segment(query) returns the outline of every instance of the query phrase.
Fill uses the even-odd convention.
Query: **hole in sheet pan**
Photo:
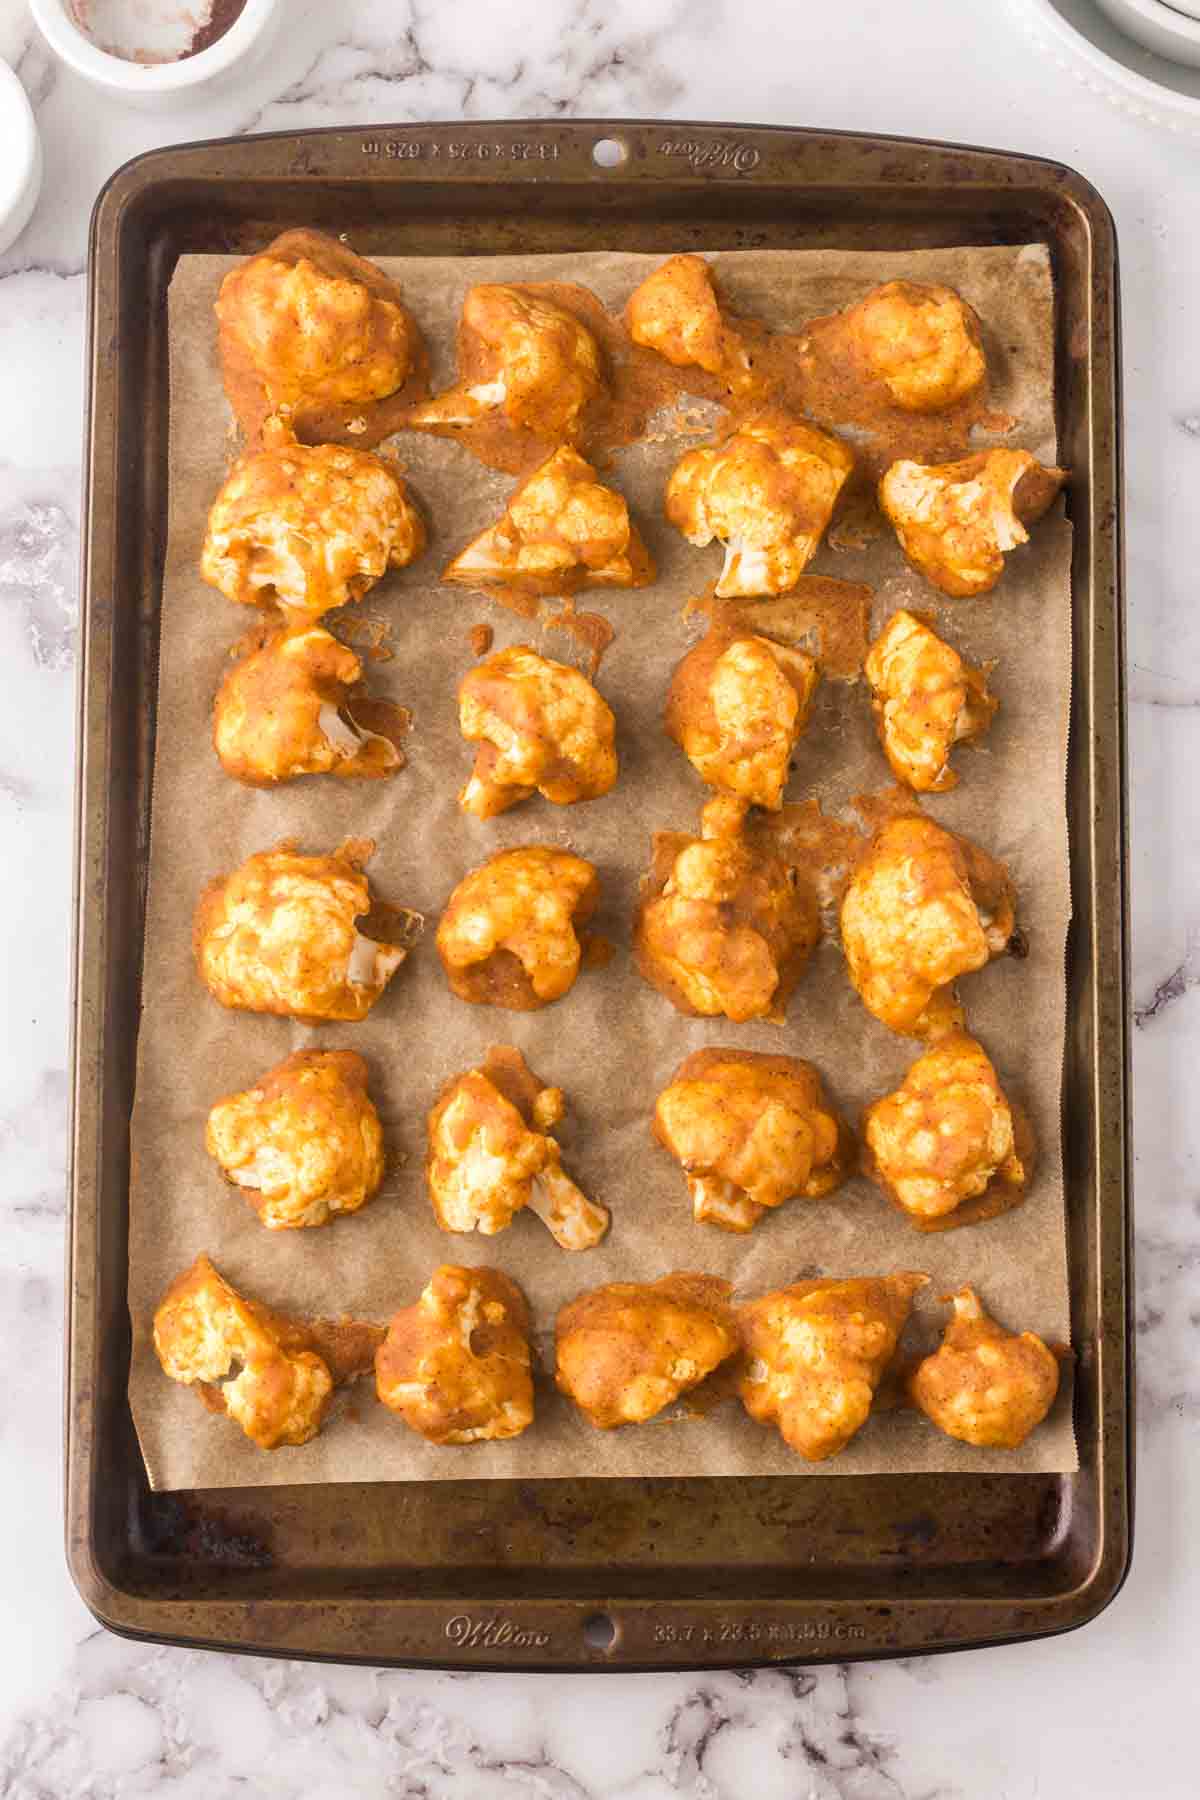
[[[602,138],[595,143],[592,150],[592,159],[599,168],[609,169],[620,167],[628,158],[628,148],[622,140],[611,138]]]
[[[610,1651],[616,1646],[619,1636],[618,1629],[613,1619],[607,1613],[595,1613],[584,1620],[582,1629],[583,1639],[588,1648],[600,1651]]]

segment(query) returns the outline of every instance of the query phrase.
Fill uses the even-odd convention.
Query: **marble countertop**
[[[0,1064],[0,1540],[7,1546],[0,1615],[0,1793],[28,1800],[65,1796],[424,1796],[473,1800],[742,1800],[1030,1800],[1039,1795],[1164,1800],[1197,1792],[1186,1751],[1200,1613],[1200,1550],[1190,1508],[1200,1503],[1200,1108],[1188,1100],[1200,1038],[1200,614],[1194,595],[1200,556],[1200,271],[1195,144],[1117,110],[1029,47],[1011,4],[964,7],[959,0],[847,0],[833,13],[778,0],[534,0],[289,0],[289,25],[269,64],[224,98],[158,115],[129,111],[85,88],[52,61],[19,0],[0,0],[0,54],[15,66],[36,107],[46,154],[45,190],[32,225],[0,263],[0,659],[9,700],[0,714],[0,813],[8,846],[0,888],[6,1040]],[[660,116],[810,124],[989,143],[1066,160],[1097,184],[1118,218],[1124,285],[1133,844],[1139,1391],[1138,1544],[1132,1574],[1112,1608],[1083,1633],[1039,1644],[886,1664],[736,1675],[579,1678],[421,1675],[258,1661],[123,1643],[98,1629],[70,1587],[60,1545],[60,1404],[73,708],[86,226],[96,187],[124,158],[175,139],[316,125],[553,114]]]

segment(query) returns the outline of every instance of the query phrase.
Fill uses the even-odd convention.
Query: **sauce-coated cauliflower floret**
[[[895,280],[877,288],[839,316],[846,340],[861,356],[869,372],[883,382],[894,405],[920,414],[942,411],[979,392],[987,372],[977,314],[951,288]]]
[[[335,1383],[328,1363],[306,1344],[303,1326],[245,1299],[220,1276],[207,1257],[203,1255],[169,1287],[155,1314],[153,1334],[156,1353],[164,1372],[174,1381],[198,1386],[203,1396],[236,1421],[249,1438],[264,1449],[307,1443],[320,1429]]]
[[[915,1292],[929,1280],[923,1273],[899,1272],[889,1276],[805,1281],[765,1296],[741,1308],[738,1316],[746,1362],[739,1389],[745,1409],[757,1422],[775,1426],[787,1444],[808,1461],[822,1461],[841,1452],[868,1418],[874,1395],[907,1320]]]
[[[288,232],[225,276],[215,306],[224,343],[261,383],[268,410],[300,414],[309,409],[378,400],[400,389],[423,354],[419,334],[393,283],[375,266],[319,232]]]
[[[654,857],[635,922],[634,947],[640,973],[682,1012],[744,1021],[761,1016],[779,1020],[821,932],[816,897],[798,873],[771,850],[750,840],[745,833],[745,804],[720,797],[704,807],[701,837],[664,833],[655,838]]]
[[[895,1032],[924,1037],[941,1021],[949,996],[942,993],[958,976],[979,969],[1007,949],[1015,927],[1014,892],[1005,868],[977,846],[922,816],[897,818],[882,826],[850,881],[841,905],[841,935],[851,979],[868,1009]]]
[[[854,1140],[827,1098],[817,1069],[795,1058],[729,1049],[704,1049],[687,1057],[656,1101],[655,1134],[683,1167],[696,1220],[737,1232],[749,1232],[765,1212],[794,1196],[820,1198],[840,1185],[851,1166]]]
[[[405,422],[414,428],[466,426],[491,414],[503,415],[511,426],[551,441],[572,439],[579,433],[585,412],[604,390],[605,378],[599,346],[591,331],[572,313],[536,286],[481,284],[470,289],[465,299],[459,335],[460,380],[455,387],[410,410]]]
[[[200,566],[202,577],[235,602],[282,609],[310,618],[360,598],[390,569],[409,565],[425,546],[425,528],[397,472],[372,453],[347,447],[298,444],[288,427],[275,418],[263,430],[264,445],[239,459],[211,507]]]
[[[707,635],[676,667],[668,694],[664,718],[667,734],[678,743],[702,778],[712,787],[768,809],[780,808],[792,754],[807,724],[820,673],[816,660],[807,652],[754,633],[748,626],[726,621],[718,613]]]
[[[362,663],[356,654],[317,623],[277,629],[231,667],[223,678],[214,703],[213,744],[227,774],[250,785],[274,785],[304,775],[328,773],[351,777],[374,777],[392,774],[405,762],[391,739],[359,727],[345,709],[362,680]]]
[[[987,1313],[969,1284],[950,1297],[955,1310],[938,1351],[920,1362],[909,1381],[909,1396],[939,1429],[956,1439],[978,1447],[1016,1449],[1047,1415],[1057,1395],[1060,1373],[1058,1360],[1037,1334],[1027,1331],[1017,1335],[1005,1331]]]
[[[1022,1120],[1018,1147],[1014,1111],[981,1044],[961,1030],[944,1034],[910,1067],[900,1088],[870,1105],[863,1118],[868,1172],[899,1206],[917,1222],[942,1219],[995,1186],[1016,1198],[1030,1177],[1032,1145],[1026,1142],[1028,1128]]]
[[[642,587],[654,579],[655,569],[622,495],[597,480],[594,468],[571,448],[561,447],[533,472],[514,494],[503,517],[467,545],[443,570],[442,580],[472,588],[531,596],[567,595],[588,587]]]
[[[435,1216],[443,1231],[495,1234],[509,1227],[516,1213],[528,1206],[545,1224],[562,1249],[591,1249],[605,1235],[609,1222],[608,1210],[591,1202],[562,1169],[560,1147],[549,1131],[563,1116],[565,1105],[562,1090],[544,1085],[526,1065],[519,1049],[493,1046],[483,1066],[453,1077],[444,1087],[428,1119],[429,1154],[427,1176]]]
[[[988,691],[985,671],[967,665],[954,649],[911,612],[903,610],[894,613],[871,646],[864,665],[880,739],[891,768],[899,780],[916,791],[948,791],[960,779],[948,761],[954,745],[981,737],[988,729],[999,703]]]
[[[649,1284],[614,1283],[583,1293],[560,1310],[556,1324],[556,1382],[595,1427],[605,1429],[649,1420],[698,1384],[738,1350],[737,1330],[729,1302],[730,1283],[708,1275],[679,1272]]]
[[[566,805],[602,797],[615,785],[618,770],[613,713],[591,682],[573,667],[542,657],[527,644],[498,651],[470,670],[459,687],[459,722],[464,738],[480,745],[470,779],[458,800],[462,809],[482,819],[492,818],[538,793],[555,804]]]
[[[249,1089],[224,1097],[212,1107],[207,1121],[206,1147],[228,1180],[240,1188],[267,1229],[320,1227],[337,1215],[357,1211],[377,1192],[385,1169],[382,1127],[367,1089],[368,1071],[364,1059],[354,1051],[300,1050],[269,1070]]]
[[[950,464],[930,465],[901,460],[890,465],[879,485],[880,504],[893,525],[905,556],[932,584],[951,597],[972,597],[992,590],[1004,572],[1006,553],[1029,541],[1027,528],[1047,511],[1067,478],[1064,470],[1044,468],[1026,451],[994,448]]]
[[[628,301],[627,321],[632,341],[657,352],[675,367],[696,367],[739,384],[747,369],[747,355],[737,332],[725,323],[713,288],[710,266],[698,255],[682,254],[673,256],[640,283]]]
[[[743,423],[720,446],[695,448],[681,459],[668,481],[665,503],[668,518],[692,544],[703,547],[717,539],[726,547],[725,563],[714,593],[719,597],[750,597],[782,594],[795,586],[817,548],[832,515],[839,492],[853,468],[853,455],[839,440],[780,411],[762,411]]]
[[[451,895],[437,931],[437,948],[452,991],[468,1002],[532,1011],[564,996],[573,985],[581,967],[584,945],[579,933],[598,905],[599,885],[594,865],[579,856],[550,846],[531,845],[500,851],[462,878]]]
[[[351,841],[332,855],[303,855],[287,845],[251,856],[229,875],[215,878],[200,899],[194,921],[194,945],[199,973],[214,997],[227,1007],[306,1018],[355,1021],[364,1018],[402,962],[421,923],[417,915],[397,913],[386,922],[396,942],[369,938],[357,929],[356,920],[372,912],[373,899],[361,865],[364,846]]]
[[[528,1306],[518,1286],[497,1269],[439,1266],[416,1303],[396,1313],[376,1357],[376,1389],[379,1400],[414,1431],[437,1445],[457,1445],[514,1438],[528,1428],[534,1417]]]

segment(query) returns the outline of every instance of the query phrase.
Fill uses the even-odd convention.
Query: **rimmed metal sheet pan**
[[[153,152],[117,172],[96,203],[90,265],[90,377],[80,686],[75,1024],[67,1405],[67,1547],[74,1578],[95,1615],[117,1632],[181,1643],[373,1663],[535,1669],[703,1667],[900,1655],[1044,1635],[1085,1624],[1115,1596],[1128,1564],[1131,1528],[1126,828],[1117,266],[1113,221],[1097,193],[1071,169],[1032,158],[955,146],[785,128],[582,121],[379,127],[216,141]],[[1051,246],[1058,297],[1058,408],[1062,458],[1072,469],[1074,672],[1068,787],[1074,917],[1069,945],[1064,1124],[1079,1472],[1068,1476],[902,1476],[813,1481],[601,1481],[314,1487],[150,1495],[128,1412],[127,1191],[155,711],[157,624],[166,521],[166,289],[177,257],[193,251],[253,251],[295,223],[348,232],[364,254],[837,246],[873,249],[1042,240]]]

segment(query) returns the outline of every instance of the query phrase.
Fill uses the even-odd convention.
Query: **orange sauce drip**
[[[389,643],[394,631],[393,622],[380,614],[370,614],[343,609],[337,615],[338,636],[370,661],[383,663],[394,659],[395,653]]]
[[[399,759],[398,767],[404,767],[407,760],[402,745],[402,740],[412,727],[412,714],[407,708],[393,702],[364,695],[352,698],[346,709],[355,725],[361,730],[383,737],[391,744]]]
[[[804,575],[793,590],[777,597],[723,604],[723,617],[735,621],[738,627],[798,648],[808,648],[820,663],[824,676],[849,682],[858,679],[868,650],[872,591],[866,584],[844,582],[832,577]],[[689,610],[713,611],[714,603],[689,602]]]
[[[870,841],[862,831],[823,812],[817,798],[811,797],[803,802],[785,804],[778,813],[763,818],[755,827],[789,866],[798,869],[814,888],[825,911],[837,905]]]
[[[605,616],[594,612],[577,610],[569,600],[564,600],[560,610],[547,616],[545,622],[548,627],[566,630],[588,652],[588,677],[594,681],[606,652],[616,638],[616,629]]]

